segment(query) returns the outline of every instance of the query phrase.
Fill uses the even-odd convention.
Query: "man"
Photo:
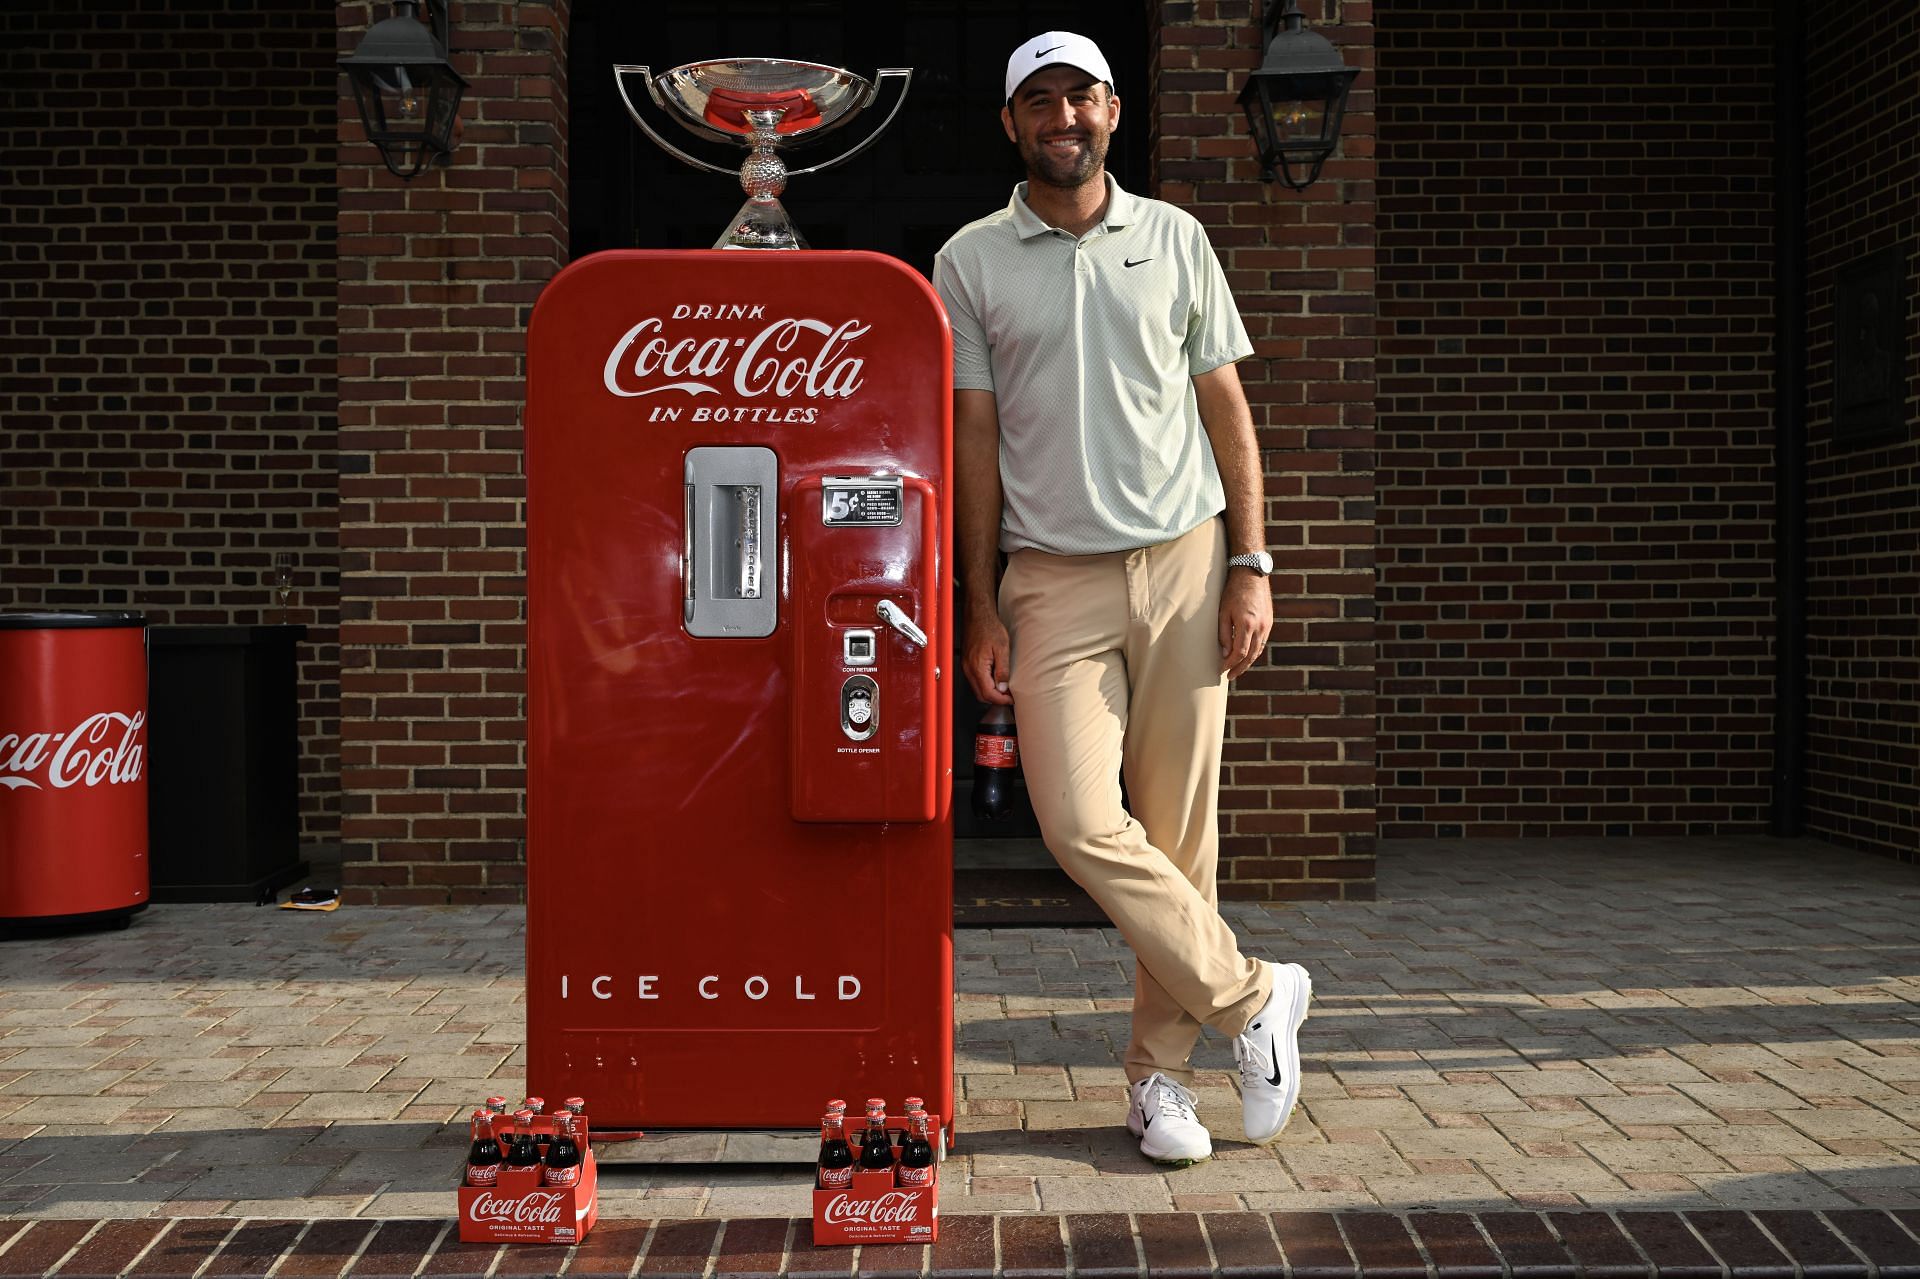
[[[1015,705],[1027,786],[1049,850],[1117,925],[1137,956],[1137,987],[1125,1065],[1131,1088],[1127,1123],[1148,1159],[1182,1166],[1211,1156],[1211,1137],[1195,1116],[1188,1061],[1203,1023],[1234,1038],[1247,1138],[1266,1143],[1284,1127],[1300,1089],[1297,1037],[1312,991],[1305,969],[1246,957],[1216,908],[1217,790],[1227,686],[1262,654],[1272,619],[1257,438],[1234,364],[1253,352],[1203,228],[1181,209],[1125,193],[1105,172],[1104,159],[1121,110],[1106,59],[1088,38],[1052,31],[1024,43],[1009,59],[1001,121],[1029,173],[1005,209],[960,230],[940,252],[934,278],[953,323],[959,566],[966,594],[965,674],[983,702]],[[1010,555],[996,599],[997,550]],[[1123,772],[1132,812],[1123,807],[1118,777]]]

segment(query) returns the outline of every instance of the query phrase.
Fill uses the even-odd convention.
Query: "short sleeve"
[[[1253,347],[1232,296],[1224,271],[1202,227],[1196,220],[1188,225],[1189,245],[1188,255],[1192,294],[1192,307],[1185,346],[1189,375],[1196,376],[1252,355]]]
[[[936,258],[933,282],[947,312],[951,329],[953,353],[953,385],[956,390],[977,390],[994,391],[989,346],[979,312],[978,302],[949,255],[943,250]]]

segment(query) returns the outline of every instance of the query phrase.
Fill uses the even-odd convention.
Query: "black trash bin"
[[[155,902],[260,901],[307,874],[299,848],[297,646],[307,631],[300,625],[150,626],[149,812],[153,893]]]

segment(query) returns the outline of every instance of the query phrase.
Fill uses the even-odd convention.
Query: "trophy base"
[[[716,249],[804,249],[810,247],[793,224],[779,200],[774,198],[759,199],[749,198],[734,217],[729,228],[712,246]]]

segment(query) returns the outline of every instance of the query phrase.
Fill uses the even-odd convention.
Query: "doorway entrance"
[[[890,3],[830,3],[825,0],[655,0],[643,6],[616,0],[575,0],[569,59],[571,256],[624,247],[707,248],[744,198],[737,186],[715,175],[697,173],[657,149],[629,120],[614,88],[611,65],[636,62],[658,70],[718,56],[779,56],[839,66],[870,78],[878,66],[911,66],[914,79],[899,117],[871,150],[839,169],[794,181],[781,199],[814,248],[887,252],[929,275],[939,246],[959,227],[1004,205],[1023,171],[998,122],[1007,55],[1029,36],[1050,29],[1077,30],[1099,42],[1121,81],[1122,119],[1107,166],[1124,188],[1143,193],[1148,184],[1147,7],[1036,0],[896,0]],[[728,153],[716,147],[696,152],[727,163]],[[874,120],[858,120],[846,132],[861,135]]]
[[[630,121],[613,83],[614,63],[644,64],[655,71],[714,57],[775,55],[847,68],[869,78],[881,66],[911,66],[914,78],[900,114],[874,147],[839,169],[791,182],[781,200],[814,249],[870,249],[895,256],[929,277],[937,250],[959,226],[1004,206],[1023,171],[998,122],[1007,54],[1036,33],[1055,29],[1076,30],[1098,42],[1116,72],[1123,119],[1108,153],[1108,169],[1126,190],[1148,191],[1148,7],[1043,0],[896,0],[887,4],[789,0],[659,0],[640,6],[617,0],[575,0],[569,54],[571,256],[630,247],[707,248],[725,227],[744,198],[735,182],[691,170],[656,147]],[[973,733],[982,709],[963,679],[954,679],[956,918],[961,924],[1101,923],[1098,910],[1054,865],[1029,811],[988,826],[971,813]],[[741,153],[708,146],[675,129],[674,142],[717,163],[738,165]],[[876,120],[856,120],[845,132],[861,137]],[[800,150],[793,167],[813,162]]]

